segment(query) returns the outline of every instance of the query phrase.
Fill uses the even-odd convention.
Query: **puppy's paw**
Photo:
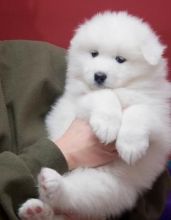
[[[134,129],[128,128],[130,129],[122,128],[121,129],[119,132],[116,143],[116,148],[120,156],[125,162],[129,164],[133,164],[143,157],[146,153],[147,150],[149,146],[149,136],[148,132],[138,129]]]
[[[97,114],[93,114],[93,115],[90,119],[90,124],[94,132],[100,141],[105,144],[108,144],[114,141],[115,141],[116,137],[118,133],[118,131],[120,127],[120,122],[119,117],[114,116],[116,115],[109,116],[105,114],[101,113],[95,113]]]
[[[42,200],[36,199],[29,199],[23,204],[19,210],[19,213],[18,213],[21,220],[52,220],[53,218],[53,212],[51,208],[46,204],[41,201]]]
[[[63,190],[64,190],[63,183],[63,177],[58,173],[54,170],[49,168],[43,168],[40,173],[38,177],[39,192],[40,196],[41,199],[49,204],[57,204],[59,197],[62,196]]]

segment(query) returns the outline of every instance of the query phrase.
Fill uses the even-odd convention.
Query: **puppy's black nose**
[[[106,79],[107,77],[107,75],[103,72],[97,72],[94,74],[94,78],[95,82],[99,85],[102,85]]]

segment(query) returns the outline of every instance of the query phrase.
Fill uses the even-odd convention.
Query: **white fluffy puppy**
[[[64,95],[54,105],[52,110],[48,115],[46,119],[46,125],[51,139],[59,137],[64,133],[71,123],[77,117],[81,117],[86,118],[99,139],[104,143],[108,143],[116,141],[116,147],[120,157],[114,160],[111,164],[96,168],[79,168],[63,176],[59,175],[56,171],[46,168],[42,170],[39,180],[42,187],[40,190],[40,200],[28,200],[20,209],[20,218],[29,217],[27,210],[31,208],[34,215],[34,219],[63,219],[58,216],[53,216],[52,212],[50,207],[70,211],[78,214],[89,219],[103,219],[112,214],[113,216],[120,215],[123,211],[133,208],[140,193],[150,188],[157,177],[164,170],[171,145],[170,137],[171,131],[169,113],[169,99],[171,95],[170,85],[166,78],[167,72],[167,65],[166,60],[162,57],[165,47],[160,43],[159,39],[152,30],[149,25],[138,18],[130,15],[125,12],[107,12],[98,14],[91,19],[87,21],[77,29],[76,33],[72,40],[68,53],[68,62],[67,77]],[[37,207],[41,207],[41,213],[35,211]]]

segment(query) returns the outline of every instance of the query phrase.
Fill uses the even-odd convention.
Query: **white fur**
[[[125,210],[133,208],[139,194],[150,188],[155,180],[164,169],[171,146],[170,138],[171,130],[169,114],[169,99],[171,95],[171,87],[166,78],[167,72],[167,65],[166,60],[162,57],[165,47],[160,43],[159,39],[152,30],[149,25],[138,18],[130,15],[125,12],[104,12],[106,13],[96,15],[78,28],[75,35],[72,40],[68,53],[68,64],[67,77],[64,95],[54,105],[51,111],[46,118],[46,124],[51,140],[59,138],[64,133],[71,123],[77,117],[84,118],[89,121],[94,131],[100,140],[104,143],[109,143],[116,140],[116,147],[120,157],[108,165],[97,168],[79,168],[62,176],[52,170],[46,168],[42,170],[39,177],[40,191],[40,198],[52,207],[57,207],[65,211],[70,210],[88,218],[104,219],[111,214],[114,216],[119,215]],[[94,80],[94,73],[101,71],[107,74],[107,78],[103,86],[98,86]],[[115,56],[122,56],[128,60],[121,64],[115,60]],[[98,51],[99,55],[93,58],[90,53],[94,51]],[[56,215],[51,219],[59,219]]]

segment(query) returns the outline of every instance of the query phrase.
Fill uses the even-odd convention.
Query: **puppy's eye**
[[[122,63],[126,62],[126,58],[125,58],[121,56],[116,56],[115,60],[119,63]]]
[[[91,53],[92,57],[97,57],[99,54],[99,52],[97,51],[92,51]]]

